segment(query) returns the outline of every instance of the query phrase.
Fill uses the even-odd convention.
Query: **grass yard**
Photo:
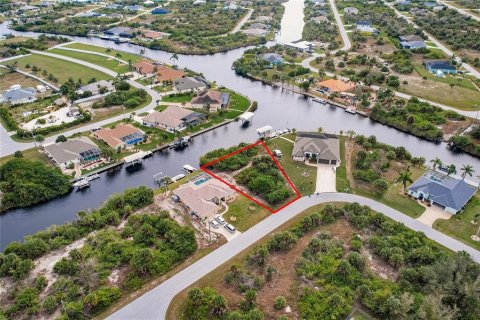
[[[179,94],[175,94],[167,96],[162,97],[162,101],[167,102],[172,102],[179,103],[186,102],[184,103],[190,102],[194,95],[195,94],[189,93],[183,93]]]
[[[480,213],[480,195],[477,193],[466,206],[463,212],[453,216],[448,220],[438,220],[434,223],[433,228],[472,247],[480,251],[480,243],[472,240],[470,236],[476,234],[480,225],[478,224],[472,224],[471,222],[476,214]]]
[[[109,69],[118,73],[125,73],[129,71],[128,65],[123,64],[117,61],[113,58],[108,58],[101,56],[93,54],[89,54],[78,52],[66,50],[58,49],[50,49],[49,52],[60,55],[65,56],[95,64],[105,68]]]
[[[347,177],[346,163],[345,156],[345,141],[346,137],[342,136],[339,137],[340,143],[340,151],[341,163],[339,167],[337,167],[336,172],[336,188],[338,192],[350,192],[350,183]]]
[[[293,148],[293,143],[281,138],[275,138],[267,142],[267,145],[272,152],[274,148],[282,151],[282,159],[279,161],[281,165],[302,196],[313,194],[316,188],[316,167],[306,165],[305,163],[294,161],[291,156]]]
[[[480,106],[477,101],[480,101],[480,91],[476,89],[471,80],[459,78],[453,78],[451,75],[444,78],[439,78],[429,72],[419,65],[415,65],[415,69],[421,77],[427,77],[427,80],[421,80],[414,82],[410,81],[407,86],[401,85],[397,90],[412,95],[427,99],[436,102],[448,105],[461,110],[471,111],[472,110],[479,110]],[[450,83],[455,86],[450,87]]]
[[[229,90],[226,91],[230,94],[230,98],[229,109],[244,111],[246,111],[250,106],[250,101],[245,97],[233,91]]]
[[[223,216],[225,220],[235,226],[239,231],[243,232],[255,225],[270,215],[270,214],[267,210],[256,204],[241,194],[237,194],[236,199],[232,202],[228,204],[229,208],[227,212]],[[254,205],[251,207],[252,203]],[[253,210],[250,208],[254,208]]]
[[[45,70],[57,78],[60,84],[66,82],[69,78],[73,78],[74,80],[81,79],[84,83],[88,83],[93,77],[97,80],[107,79],[111,79],[111,77],[99,71],[68,61],[47,56],[33,54],[28,56],[8,61],[8,64],[13,64],[16,60],[18,63],[18,67],[22,70],[28,70],[24,65],[36,66],[43,70]],[[42,70],[38,75],[42,76]]]
[[[33,148],[22,151],[22,153],[24,158],[30,160],[37,160],[42,162],[50,166],[53,166],[52,162],[50,161],[46,155],[46,154],[42,153],[36,148]],[[2,165],[6,162],[14,157],[12,153],[11,155],[5,156],[0,158],[0,165]]]
[[[121,54],[121,59],[125,61],[131,60],[133,64],[144,59],[143,58],[143,57],[139,55],[122,51],[118,51],[111,48],[111,52],[106,52],[107,48],[91,45],[79,43],[74,43],[66,45],[64,47],[82,50],[90,51],[105,54],[111,55],[114,58],[117,52]]]

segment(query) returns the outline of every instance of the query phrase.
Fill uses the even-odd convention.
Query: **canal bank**
[[[434,144],[380,124],[372,122],[368,118],[353,116],[338,108],[317,104],[313,99],[238,76],[231,69],[233,62],[241,56],[246,48],[242,48],[223,53],[201,56],[179,55],[178,65],[202,73],[208,79],[245,95],[259,103],[253,121],[248,127],[243,127],[240,122],[232,122],[196,137],[190,145],[183,150],[171,150],[159,152],[144,160],[144,165],[136,171],[119,170],[110,174],[104,173],[100,174],[100,178],[92,182],[90,188],[75,192],[34,207],[12,210],[0,216],[0,249],[4,248],[9,242],[22,239],[26,235],[42,230],[54,224],[61,224],[76,219],[76,212],[99,207],[111,194],[123,192],[125,189],[143,185],[154,187],[153,175],[159,172],[169,176],[177,175],[185,163],[198,167],[199,157],[208,151],[222,147],[228,147],[241,142],[254,142],[257,138],[256,128],[269,124],[276,129],[293,128],[316,131],[320,126],[327,132],[335,133],[351,130],[363,135],[376,135],[378,140],[394,146],[404,146],[415,156],[422,156],[429,160],[438,156],[444,163],[454,163],[459,166],[469,163],[480,173],[480,161],[472,156],[454,153],[449,150],[446,144]],[[116,44],[112,42],[95,38],[70,37],[74,41],[139,54],[141,47],[127,44]],[[144,56],[166,62],[170,61],[171,53],[146,49]],[[301,17],[291,16],[291,11],[286,10],[289,19],[303,19],[303,9]],[[0,33],[10,33],[3,23],[0,27]],[[32,36],[36,34],[26,33]]]

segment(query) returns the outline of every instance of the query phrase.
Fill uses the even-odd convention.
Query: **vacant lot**
[[[4,91],[8,89],[13,85],[19,84],[23,88],[29,87],[33,87],[35,88],[36,86],[41,84],[40,82],[36,80],[23,75],[19,73],[13,72],[3,73],[4,70],[2,70],[2,74],[0,76],[0,91]]]
[[[97,80],[106,79],[110,79],[111,77],[99,71],[71,62],[47,56],[32,54],[24,57],[8,61],[8,64],[13,64],[16,60],[18,63],[18,67],[22,70],[29,70],[25,67],[28,63],[31,67],[36,66],[42,70],[37,75],[44,77],[43,70],[44,70],[49,74],[51,74],[58,79],[59,85],[65,82],[70,78],[76,79],[81,79],[83,83],[88,83],[93,77]]]
[[[84,61],[95,64],[119,73],[125,73],[129,71],[129,67],[125,64],[118,61],[113,57],[109,58],[93,54],[88,54],[80,52],[58,49],[53,49],[48,51],[55,54],[56,54],[65,56]]]
[[[66,48],[70,48],[89,51],[105,54],[112,55],[110,56],[115,57],[116,53],[120,53],[122,57],[121,58],[121,59],[126,61],[130,60],[134,63],[140,61],[144,58],[138,54],[128,53],[123,51],[113,50],[114,49],[108,50],[108,48],[91,45],[79,43],[73,43],[71,44],[65,45]]]

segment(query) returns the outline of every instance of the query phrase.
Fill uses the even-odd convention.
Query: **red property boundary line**
[[[263,140],[260,140],[255,143],[244,147],[207,163],[199,168],[203,171],[213,177],[229,186],[230,188],[243,195],[255,203],[259,205],[270,212],[270,213],[274,214],[296,201],[301,198],[300,192],[299,192],[278,161],[273,155]],[[258,145],[262,145],[274,162],[282,174],[294,191],[296,195],[296,197],[275,210],[275,209],[269,207],[239,189],[235,186],[229,183],[212,172],[206,168],[229,157],[233,156]]]

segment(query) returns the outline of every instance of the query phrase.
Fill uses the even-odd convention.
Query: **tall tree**
[[[407,170],[402,172],[400,172],[399,176],[397,179],[397,184],[398,182],[402,183],[403,189],[404,190],[406,190],[407,184],[408,183],[412,183],[413,181],[411,177],[412,174],[408,167]]]
[[[462,166],[461,171],[463,171],[462,176],[463,180],[468,174],[471,178],[472,175],[475,171],[471,165],[467,164]]]
[[[442,165],[442,161],[437,157],[436,157],[433,159],[429,161],[432,163],[433,167],[434,171],[435,170],[437,166],[441,166]]]

